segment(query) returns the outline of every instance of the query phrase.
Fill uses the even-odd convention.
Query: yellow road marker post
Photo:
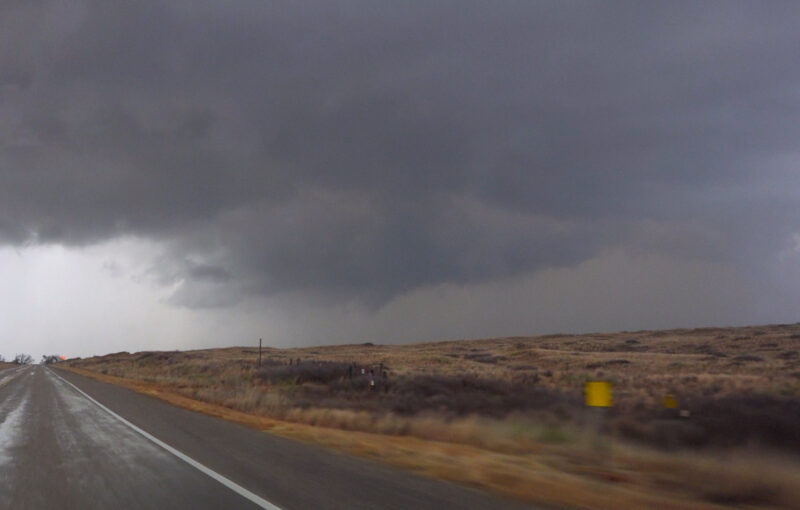
[[[590,407],[607,408],[613,406],[612,387],[610,381],[589,381],[585,383],[584,391],[585,397],[585,404]]]
[[[613,406],[612,385],[610,381],[587,381],[584,386],[585,405],[591,409],[590,413],[593,427],[596,434],[595,447],[598,465],[607,468],[612,456],[611,442],[602,439],[602,430],[609,408]]]

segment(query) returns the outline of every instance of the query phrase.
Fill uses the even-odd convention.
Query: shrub
[[[593,369],[611,366],[616,365],[622,365],[629,364],[631,361],[624,359],[613,359],[604,361],[585,364],[585,369]]]
[[[735,362],[759,362],[764,361],[764,359],[758,356],[750,355],[740,355],[733,358],[734,363]]]
[[[665,410],[649,407],[633,408],[622,411],[615,407],[608,423],[609,430],[615,434],[665,449],[696,447],[727,447],[747,445],[753,443],[792,451],[800,452],[800,403],[796,399],[753,394],[740,395],[727,395],[723,397],[705,396],[679,396],[679,401],[690,402],[691,417],[685,420],[672,417],[665,419]]]
[[[296,384],[311,382],[326,384],[347,376],[350,365],[346,363],[323,361],[309,361],[302,362],[298,365],[275,365],[263,367],[257,371],[256,378],[269,383],[273,384],[292,381]]]
[[[418,414],[427,411],[438,411],[460,416],[474,414],[496,417],[504,417],[513,411],[550,410],[567,404],[571,399],[561,392],[540,387],[523,380],[506,380],[482,378],[471,376],[445,376],[422,375],[402,378],[392,384],[386,402],[392,411],[404,415]]]

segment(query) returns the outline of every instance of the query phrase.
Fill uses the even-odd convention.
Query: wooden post
[[[262,340],[260,337],[259,342],[259,352],[258,367],[261,367],[262,349]]]

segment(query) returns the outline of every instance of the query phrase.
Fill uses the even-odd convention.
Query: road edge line
[[[72,383],[68,381],[52,370],[48,368],[47,370],[61,380],[73,388],[91,402],[130,428],[166,451],[235,492],[244,498],[267,510],[282,510],[281,508],[264,499],[190,457],[145,431],[119,415],[96,400]]]

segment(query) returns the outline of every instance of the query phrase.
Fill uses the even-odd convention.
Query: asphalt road
[[[0,371],[0,508],[27,509],[217,509],[393,509],[414,510],[531,508],[461,487],[424,478],[380,464],[288,440],[174,406],[126,389],[40,366]]]

